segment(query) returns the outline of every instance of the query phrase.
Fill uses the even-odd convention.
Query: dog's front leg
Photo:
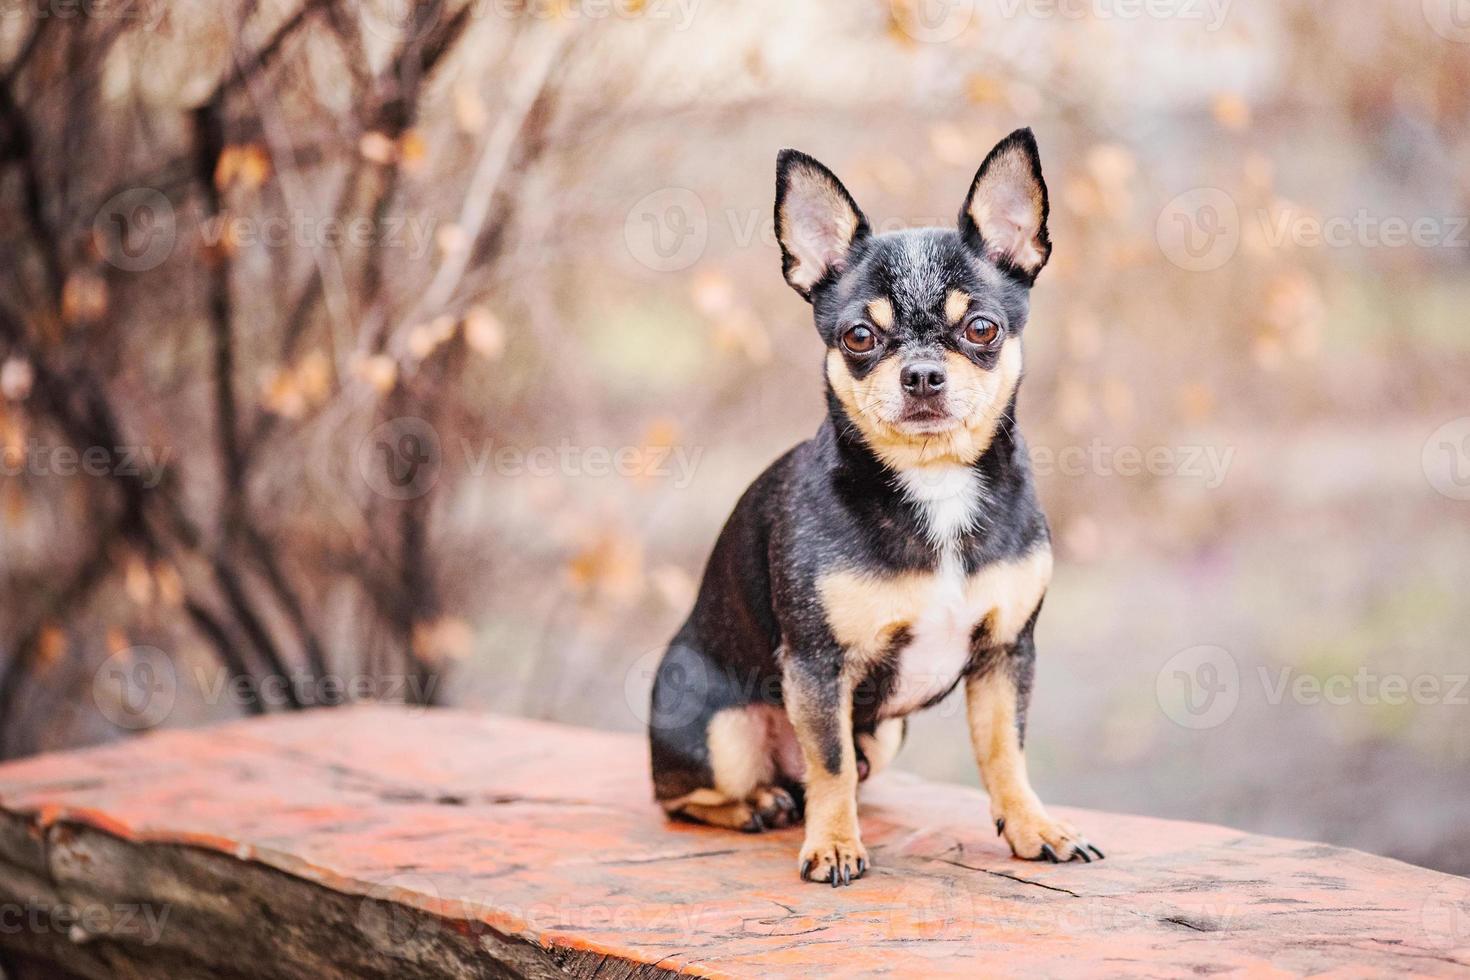
[[[1023,752],[1025,722],[1035,658],[1032,628],[1029,624],[1013,645],[989,651],[976,670],[965,679],[969,727],[978,765],[991,802],[991,816],[998,833],[1004,836],[1016,856],[1033,860],[1068,861],[1079,858],[1084,861],[1104,857],[1101,851],[1089,844],[1073,826],[1051,818],[1030,784]]]
[[[787,661],[783,685],[786,708],[804,758],[806,838],[798,861],[802,879],[845,885],[865,873],[869,859],[860,839],[856,805],[858,774],[852,731],[852,684],[843,674],[840,655],[814,661]]]

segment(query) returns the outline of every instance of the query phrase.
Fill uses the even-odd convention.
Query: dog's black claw
[[[1003,834],[1006,822],[1004,817],[996,819],[995,823],[997,836]]]
[[[857,864],[857,869],[859,877],[865,874],[867,869],[867,861],[863,858],[859,858]]]
[[[1085,863],[1091,863],[1092,859],[1086,852],[1084,845],[1075,845],[1072,857],[1068,860],[1075,860],[1079,858]]]
[[[834,864],[831,869],[829,880],[831,887],[835,888],[838,887],[841,881],[837,866]]]
[[[810,880],[810,873],[812,865],[812,861],[809,859],[802,862],[800,869],[800,877],[803,881]]]
[[[753,813],[749,821],[743,826],[742,830],[747,833],[761,833],[767,829],[765,824],[759,813]]]
[[[1104,853],[1094,845],[1088,844],[1087,847],[1098,859],[1104,859],[1105,857]]]
[[[843,870],[843,882],[844,886],[850,885],[852,879],[850,866],[844,865]]]
[[[1058,857],[1050,844],[1043,844],[1041,848],[1040,856],[1052,863],[1060,863]]]

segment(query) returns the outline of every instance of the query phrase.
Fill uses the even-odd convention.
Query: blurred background
[[[916,0],[802,3],[698,0],[212,0],[0,0],[0,749],[7,758],[247,715],[367,699],[443,704],[638,732],[654,660],[687,611],[708,549],[736,498],[765,465],[820,424],[821,352],[806,305],[783,283],[770,220],[776,150],[796,145],[832,166],[880,229],[951,222],[988,147],[1018,125],[1035,127],[1051,192],[1054,257],[1035,288],[1020,408],[1055,537],[1058,571],[1037,633],[1041,657],[1028,743],[1034,781],[1047,801],[1193,819],[1359,847],[1448,871],[1470,873],[1470,229],[1470,12],[1460,0],[1364,4],[1203,0]],[[931,777],[977,783],[958,699],[917,718],[898,764]]]

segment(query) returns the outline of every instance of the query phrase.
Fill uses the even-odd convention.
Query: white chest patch
[[[900,477],[905,495],[921,510],[928,539],[940,552],[940,564],[932,577],[920,612],[910,627],[912,641],[901,653],[894,689],[884,713],[905,714],[949,689],[970,657],[970,640],[975,624],[975,610],[967,594],[966,582],[957,548],[958,538],[973,525],[981,496],[980,477],[972,467],[955,465],[907,470]]]
[[[980,612],[967,595],[966,580],[957,556],[951,550],[942,558],[940,567],[930,581],[926,595],[921,596],[917,616],[910,625],[912,640],[901,652],[893,690],[883,709],[883,715],[896,716],[906,714],[947,691],[959,676],[970,656],[971,637]]]
[[[972,467],[953,465],[903,471],[899,478],[904,495],[919,508],[929,540],[941,551],[952,549],[959,536],[974,524],[982,494],[982,485],[978,474]]]
[[[1051,553],[1045,545],[1023,556],[991,564],[966,576],[958,547],[959,535],[976,520],[984,489],[978,475],[970,468],[957,466],[947,472],[930,469],[901,476],[904,491],[924,514],[926,533],[940,557],[934,571],[880,575],[843,569],[822,576],[818,584],[827,618],[835,636],[847,650],[852,671],[859,677],[874,663],[891,653],[902,634],[908,635],[898,654],[894,687],[879,713],[886,718],[904,715],[945,692],[956,682],[970,657],[977,628],[983,627],[987,643],[999,646],[1013,642],[1040,601],[1050,579]]]

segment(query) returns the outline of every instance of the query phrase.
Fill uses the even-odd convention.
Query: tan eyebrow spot
[[[958,289],[948,292],[945,304],[945,315],[948,323],[952,325],[958,324],[968,308],[970,300],[970,295]]]
[[[867,306],[868,313],[875,325],[885,330],[892,330],[895,320],[894,309],[889,299],[885,297],[880,297],[870,301]]]

